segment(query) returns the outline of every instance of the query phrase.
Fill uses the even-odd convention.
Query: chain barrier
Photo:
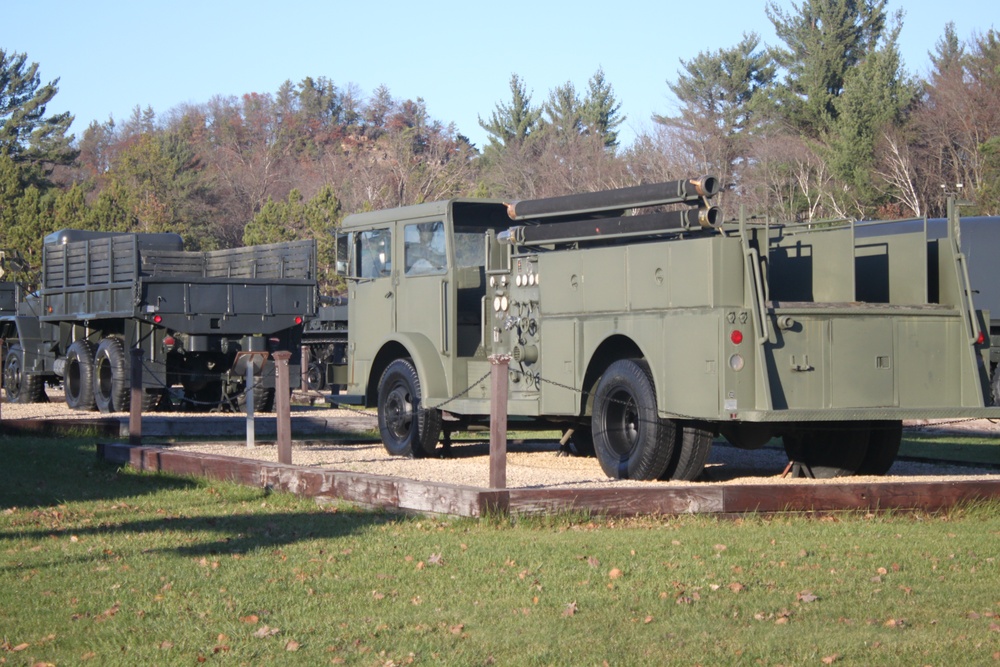
[[[171,392],[173,385],[169,385],[158,378],[156,370],[143,359],[144,378],[150,378],[153,385],[165,394],[170,394],[170,400],[176,399],[185,404],[210,409],[228,407],[234,412],[241,412],[239,405],[240,397],[245,398],[250,392],[266,388],[263,381],[265,377],[273,377],[275,374],[273,366],[265,369],[255,380],[253,384],[245,387],[240,391],[230,394],[222,394],[219,400],[202,400],[190,397],[183,393],[179,394]],[[181,373],[171,372],[172,375],[179,377],[194,377],[211,382],[219,382],[220,388],[228,373]],[[241,375],[240,380],[245,379]]]

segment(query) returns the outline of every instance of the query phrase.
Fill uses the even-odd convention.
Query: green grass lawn
[[[495,517],[479,521],[401,517],[343,507],[318,507],[313,501],[229,484],[119,470],[96,460],[92,438],[3,437],[4,475],[0,496],[0,660],[9,665],[337,664],[572,665],[973,665],[1000,664],[1000,504],[986,503],[939,514],[710,517],[664,517],[624,521],[577,516],[516,520]]]

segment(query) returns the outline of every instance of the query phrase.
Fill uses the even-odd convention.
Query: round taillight
[[[303,317],[301,316],[296,316],[294,319],[294,324],[299,325],[303,323]]]
[[[154,323],[159,324],[162,322],[162,316],[156,314],[153,318]]]
[[[739,330],[732,330],[730,337],[732,343],[738,345],[743,341],[743,333]]]
[[[166,347],[171,347],[175,346],[176,342],[175,338],[171,336],[166,336],[163,340],[163,345]]]
[[[976,340],[977,345],[981,345],[985,343],[985,335],[983,331],[980,331]]]

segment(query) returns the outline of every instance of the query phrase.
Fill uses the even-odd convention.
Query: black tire
[[[326,387],[326,379],[323,366],[318,362],[311,362],[307,368],[306,377],[306,389],[313,391],[323,391]]]
[[[655,388],[647,365],[643,360],[626,360],[613,362],[601,377],[595,390],[592,423],[592,430],[596,456],[605,474],[615,479],[656,480],[664,473],[676,447],[677,433],[674,421],[658,418]]]
[[[116,336],[103,339],[98,346],[94,357],[93,390],[96,406],[101,413],[108,413],[128,411],[130,406],[130,380],[126,363],[126,356],[122,340]]]
[[[803,464],[813,478],[824,479],[853,475],[858,472],[867,453],[871,430],[866,422],[833,422],[810,424],[809,428],[792,435],[784,435],[783,440],[786,453],[791,461]]]
[[[24,358],[23,351],[19,344],[14,344],[7,350],[4,358],[3,379],[3,385],[6,390],[6,397],[8,402],[18,404],[49,402],[44,390],[44,381],[42,377],[26,373],[24,369]]]
[[[67,406],[74,410],[87,411],[93,411],[97,408],[93,388],[94,364],[94,347],[88,340],[77,340],[71,344],[67,351],[64,375],[64,390]]]
[[[269,413],[274,411],[275,407],[275,388],[271,387],[264,387],[259,378],[255,378],[255,384],[253,385],[254,409],[255,413]],[[236,397],[236,401],[239,411],[246,413],[247,409],[247,393],[245,389],[238,393]]]
[[[859,475],[884,475],[888,472],[896,458],[901,444],[902,434],[902,421],[873,421],[871,425],[870,437],[867,451],[865,457],[857,471]]]
[[[441,415],[439,410],[422,408],[421,386],[418,374],[411,360],[405,358],[392,361],[382,375],[378,387],[378,422],[381,439],[387,452],[392,455],[419,458],[432,455],[436,447],[441,430]]]
[[[705,428],[697,422],[681,422],[676,426],[680,433],[674,455],[664,474],[660,479],[683,481],[693,481],[700,475],[710,453],[714,437],[713,432]]]

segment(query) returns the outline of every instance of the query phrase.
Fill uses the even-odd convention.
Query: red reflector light
[[[980,331],[976,341],[978,343],[977,344],[981,345],[985,343],[985,336],[984,332]]]
[[[299,325],[303,323],[303,317],[301,316],[296,316],[294,319],[294,324]]]
[[[159,324],[162,322],[162,317],[159,315],[155,315],[153,318],[154,323]]]
[[[175,338],[171,336],[166,336],[163,340],[163,345],[167,347],[171,347],[175,346],[176,342]]]
[[[743,333],[739,330],[732,330],[730,338],[732,343],[738,345],[743,341]]]

